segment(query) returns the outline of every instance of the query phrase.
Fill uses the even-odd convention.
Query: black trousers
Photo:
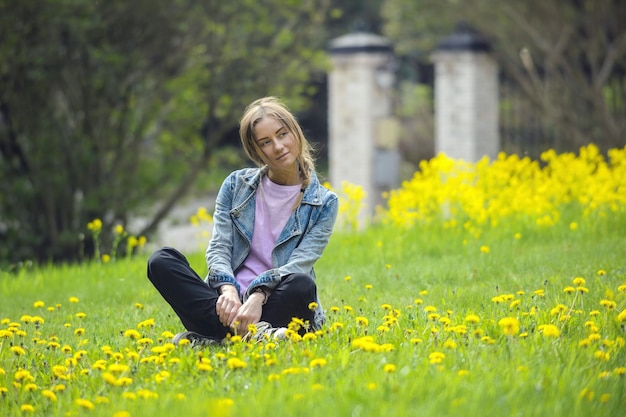
[[[165,247],[154,252],[148,260],[147,274],[149,279],[155,287],[169,304],[180,319],[185,328],[211,338],[223,339],[227,333],[232,333],[231,329],[222,325],[216,311],[216,303],[220,295],[218,289],[210,287],[191,267],[185,256],[176,249]],[[286,327],[294,317],[313,323],[314,313],[308,307],[310,303],[316,300],[316,285],[314,279],[306,274],[296,273],[284,277],[268,298],[267,302],[263,307],[261,321],[269,322],[273,327]]]

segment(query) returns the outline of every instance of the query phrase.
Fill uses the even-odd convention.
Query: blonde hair
[[[291,112],[286,105],[281,102],[278,98],[270,96],[258,99],[249,104],[246,108],[240,122],[240,138],[244,149],[247,155],[257,166],[262,167],[265,165],[261,157],[254,130],[257,123],[265,118],[272,118],[278,121],[295,136],[299,148],[299,152],[296,160],[299,167],[303,190],[309,185],[310,179],[310,172],[315,170],[314,160],[312,156],[313,148],[305,136],[296,118]],[[302,192],[297,205],[298,205],[302,197]]]

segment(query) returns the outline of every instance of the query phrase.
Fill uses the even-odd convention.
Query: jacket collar
[[[305,190],[302,200],[302,203],[306,203],[312,205],[322,205],[322,198],[320,184],[315,172],[311,170],[310,173],[310,180],[309,184]],[[264,165],[263,167],[249,170],[243,175],[243,180],[255,191],[263,176],[267,175],[268,167]]]

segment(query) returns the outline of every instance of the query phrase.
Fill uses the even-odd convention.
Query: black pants
[[[154,252],[148,260],[147,274],[149,279],[178,316],[186,329],[212,338],[221,339],[225,337],[227,333],[232,333],[231,329],[222,325],[216,311],[216,304],[219,294],[218,290],[210,286],[192,269],[184,255],[176,249],[165,247]],[[273,290],[262,310],[261,321],[269,322],[273,327],[286,327],[294,316],[305,321],[313,322],[314,314],[308,307],[310,303],[316,300],[316,284],[312,277],[306,274],[296,273],[284,277],[278,287]]]

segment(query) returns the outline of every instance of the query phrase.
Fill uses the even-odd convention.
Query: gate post
[[[331,40],[329,50],[332,64],[332,68],[328,75],[329,96],[328,111],[329,133],[328,147],[329,161],[329,175],[331,184],[338,189],[344,181],[361,186],[366,194],[365,206],[359,216],[359,223],[363,226],[375,211],[375,207],[383,202],[382,192],[398,186],[400,158],[398,152],[399,124],[393,116],[393,104],[392,97],[395,80],[395,63],[392,45],[386,38],[370,33],[356,32]]]
[[[459,23],[454,33],[442,40],[431,57],[435,65],[435,153],[443,153],[452,158],[475,162],[485,156],[494,159],[499,151],[498,118],[498,72],[497,65],[490,55],[491,45],[485,38],[465,24]]]

